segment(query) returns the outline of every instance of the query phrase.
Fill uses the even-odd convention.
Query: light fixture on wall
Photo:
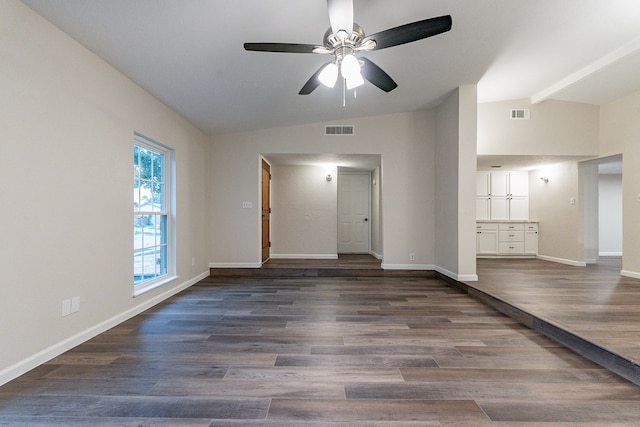
[[[548,183],[549,182],[549,178],[545,176],[541,176],[540,178],[544,183]]]

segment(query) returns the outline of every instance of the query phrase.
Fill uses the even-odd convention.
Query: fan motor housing
[[[326,31],[323,40],[325,47],[329,49],[335,49],[342,46],[356,47],[361,43],[365,36],[363,29],[358,24],[354,22],[352,32],[349,34],[343,31],[338,31],[337,33],[333,33],[331,27]]]

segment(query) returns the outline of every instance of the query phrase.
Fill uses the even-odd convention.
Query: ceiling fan
[[[244,43],[244,49],[248,51],[326,54],[335,56],[333,60],[326,63],[317,70],[300,90],[299,95],[309,95],[321,84],[334,88],[340,74],[344,80],[347,89],[353,89],[363,84],[365,79],[384,91],[389,92],[396,88],[397,84],[387,73],[366,57],[357,57],[356,53],[383,49],[416,41],[450,31],[452,24],[451,16],[447,15],[414,22],[385,30],[366,37],[363,29],[353,21],[353,0],[327,0],[329,18],[331,26],[325,33],[322,46],[305,44],[285,43]]]

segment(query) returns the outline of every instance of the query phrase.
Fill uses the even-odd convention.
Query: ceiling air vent
[[[325,135],[337,136],[348,135],[350,136],[354,134],[354,125],[326,125],[325,128]]]
[[[510,118],[513,120],[529,120],[530,118],[530,110],[528,109],[511,109],[510,112]]]

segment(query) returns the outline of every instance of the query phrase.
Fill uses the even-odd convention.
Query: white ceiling
[[[435,106],[459,85],[478,84],[479,102],[532,97],[536,101],[552,98],[599,104],[640,88],[640,2],[636,0],[428,0],[354,0],[355,19],[369,34],[417,20],[448,14],[453,17],[452,31],[428,39],[365,54],[396,80],[400,87],[387,94],[368,83],[357,91],[357,99],[347,98],[347,106],[342,108],[342,90],[321,87],[309,96],[297,95],[304,82],[328,59],[324,55],[247,52],[243,50],[243,42],[284,42],[321,44],[323,34],[329,25],[325,1],[243,0],[23,0],[26,4],[206,132],[214,134],[416,110]]]

